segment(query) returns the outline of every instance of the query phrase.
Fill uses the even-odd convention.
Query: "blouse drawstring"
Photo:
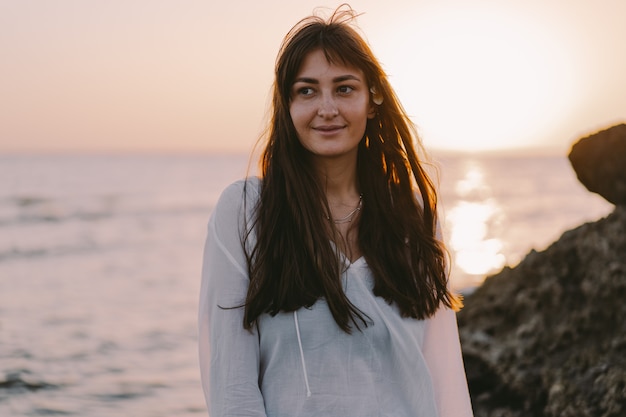
[[[294,311],[294,317],[296,332],[300,353],[301,360],[306,388],[307,393],[307,397],[311,396],[306,366],[304,356],[300,333],[299,329],[299,325],[297,315],[297,311]]]

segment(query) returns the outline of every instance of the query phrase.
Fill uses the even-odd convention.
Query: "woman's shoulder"
[[[236,181],[227,186],[222,192],[218,200],[218,206],[225,205],[231,206],[242,201],[252,199],[256,201],[260,193],[261,179],[258,177],[248,177]]]
[[[232,217],[234,221],[238,221],[244,212],[251,213],[258,201],[260,193],[261,180],[257,177],[250,177],[233,182],[227,186],[221,193],[213,210],[213,217],[225,220]]]

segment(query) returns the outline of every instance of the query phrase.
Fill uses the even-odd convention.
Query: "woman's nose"
[[[326,95],[322,97],[318,110],[318,115],[325,118],[329,117],[333,117],[338,115],[338,109],[335,101],[332,96]]]

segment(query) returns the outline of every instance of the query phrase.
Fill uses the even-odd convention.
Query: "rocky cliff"
[[[461,340],[475,416],[505,417],[576,416],[611,417],[626,416],[626,205],[618,205],[612,215],[593,223],[588,223],[564,233],[560,239],[542,252],[532,251],[516,268],[506,268],[497,275],[487,278],[482,286],[465,299],[465,307],[458,315]],[[609,193],[612,201],[621,202],[626,200],[621,193],[624,187],[612,179],[615,188],[603,183],[601,194]],[[610,175],[626,175],[626,152],[615,159],[615,148],[602,144],[618,163]],[[603,176],[595,174],[593,183],[602,183]],[[595,152],[597,166],[605,166]],[[621,139],[626,144],[626,133]]]

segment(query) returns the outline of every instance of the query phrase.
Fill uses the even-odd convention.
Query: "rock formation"
[[[626,187],[617,184],[626,170],[626,155],[617,161],[608,156],[619,152],[606,144],[590,146],[586,137],[575,146],[570,158],[589,189],[598,189],[618,206],[611,215],[594,223],[588,223],[564,233],[560,239],[542,252],[531,251],[516,268],[508,268],[489,278],[472,294],[466,297],[465,307],[458,315],[463,352],[475,417],[611,417],[626,416]],[[626,131],[625,124],[605,136],[610,138],[617,132]],[[626,141],[624,133],[618,148]],[[588,159],[580,157],[579,152],[586,154]],[[613,181],[613,186],[602,183]],[[582,160],[589,165],[582,167]]]
[[[620,124],[581,139],[572,147],[569,158],[578,178],[587,189],[601,195],[610,202],[616,205],[626,205],[626,124]]]

